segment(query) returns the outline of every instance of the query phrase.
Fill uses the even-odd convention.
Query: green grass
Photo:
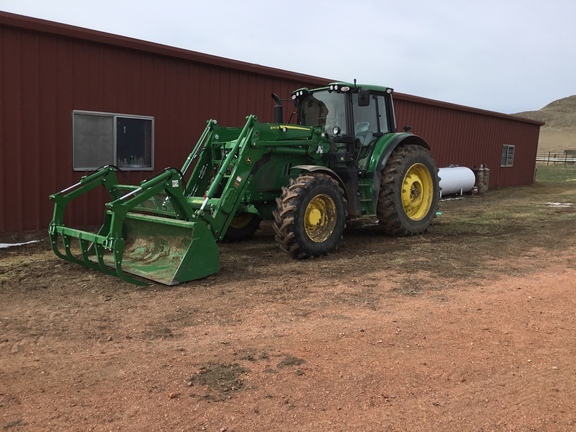
[[[553,184],[571,183],[576,185],[576,166],[565,166],[543,165],[537,165],[536,182],[541,183],[555,183]]]

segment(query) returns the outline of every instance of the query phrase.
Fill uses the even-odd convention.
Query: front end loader
[[[425,140],[408,132],[397,133],[390,88],[342,83],[334,83],[327,87],[313,90],[298,89],[292,95],[297,112],[296,124],[282,123],[281,100],[275,95],[275,123],[260,123],[255,116],[249,115],[243,128],[223,127],[211,119],[181,169],[170,168],[138,185],[119,184],[116,166],[106,166],[82,178],[78,183],[51,196],[55,206],[49,233],[52,249],[60,258],[117,276],[130,283],[145,285],[147,280],[172,285],[205,277],[217,272],[220,266],[218,240],[245,240],[256,231],[261,220],[272,220],[279,248],[294,258],[314,257],[333,252],[340,240],[347,219],[378,217],[384,233],[395,235],[413,235],[425,232],[435,215],[439,195],[437,169]],[[65,227],[64,217],[70,201],[99,187],[105,187],[111,199],[105,206],[103,224],[96,233]]]

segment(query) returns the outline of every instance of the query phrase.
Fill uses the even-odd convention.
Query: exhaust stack
[[[274,123],[283,123],[283,109],[282,102],[279,96],[274,93],[272,93],[272,97],[276,103],[274,107]]]

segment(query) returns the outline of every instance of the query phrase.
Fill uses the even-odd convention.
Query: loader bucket
[[[139,285],[146,285],[142,278],[168,285],[172,285],[208,276],[219,271],[219,253],[214,234],[206,222],[196,219],[193,209],[184,197],[182,185],[182,171],[169,167],[162,173],[142,182],[139,186],[117,184],[116,167],[106,166],[87,176],[81,178],[79,182],[51,196],[55,204],[53,218],[48,231],[54,253],[62,259],[89,267],[120,278],[125,281]],[[97,233],[88,232],[64,226],[64,215],[69,202],[100,186],[104,186],[113,200],[107,204],[103,224]],[[62,244],[65,250],[60,250]]]
[[[128,214],[124,222],[123,236],[125,239],[124,251],[121,261],[121,271],[139,276],[162,284],[171,285],[205,277],[215,273],[219,270],[219,251],[215,240],[206,223],[202,222],[192,222],[138,214]],[[110,256],[104,258],[105,264],[115,268],[114,258]]]

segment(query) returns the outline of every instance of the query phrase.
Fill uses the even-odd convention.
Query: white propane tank
[[[440,197],[453,194],[459,194],[461,195],[472,190],[476,181],[474,172],[470,169],[466,167],[452,166],[445,168],[440,168],[438,174],[440,178],[439,184],[441,189],[440,192]]]

